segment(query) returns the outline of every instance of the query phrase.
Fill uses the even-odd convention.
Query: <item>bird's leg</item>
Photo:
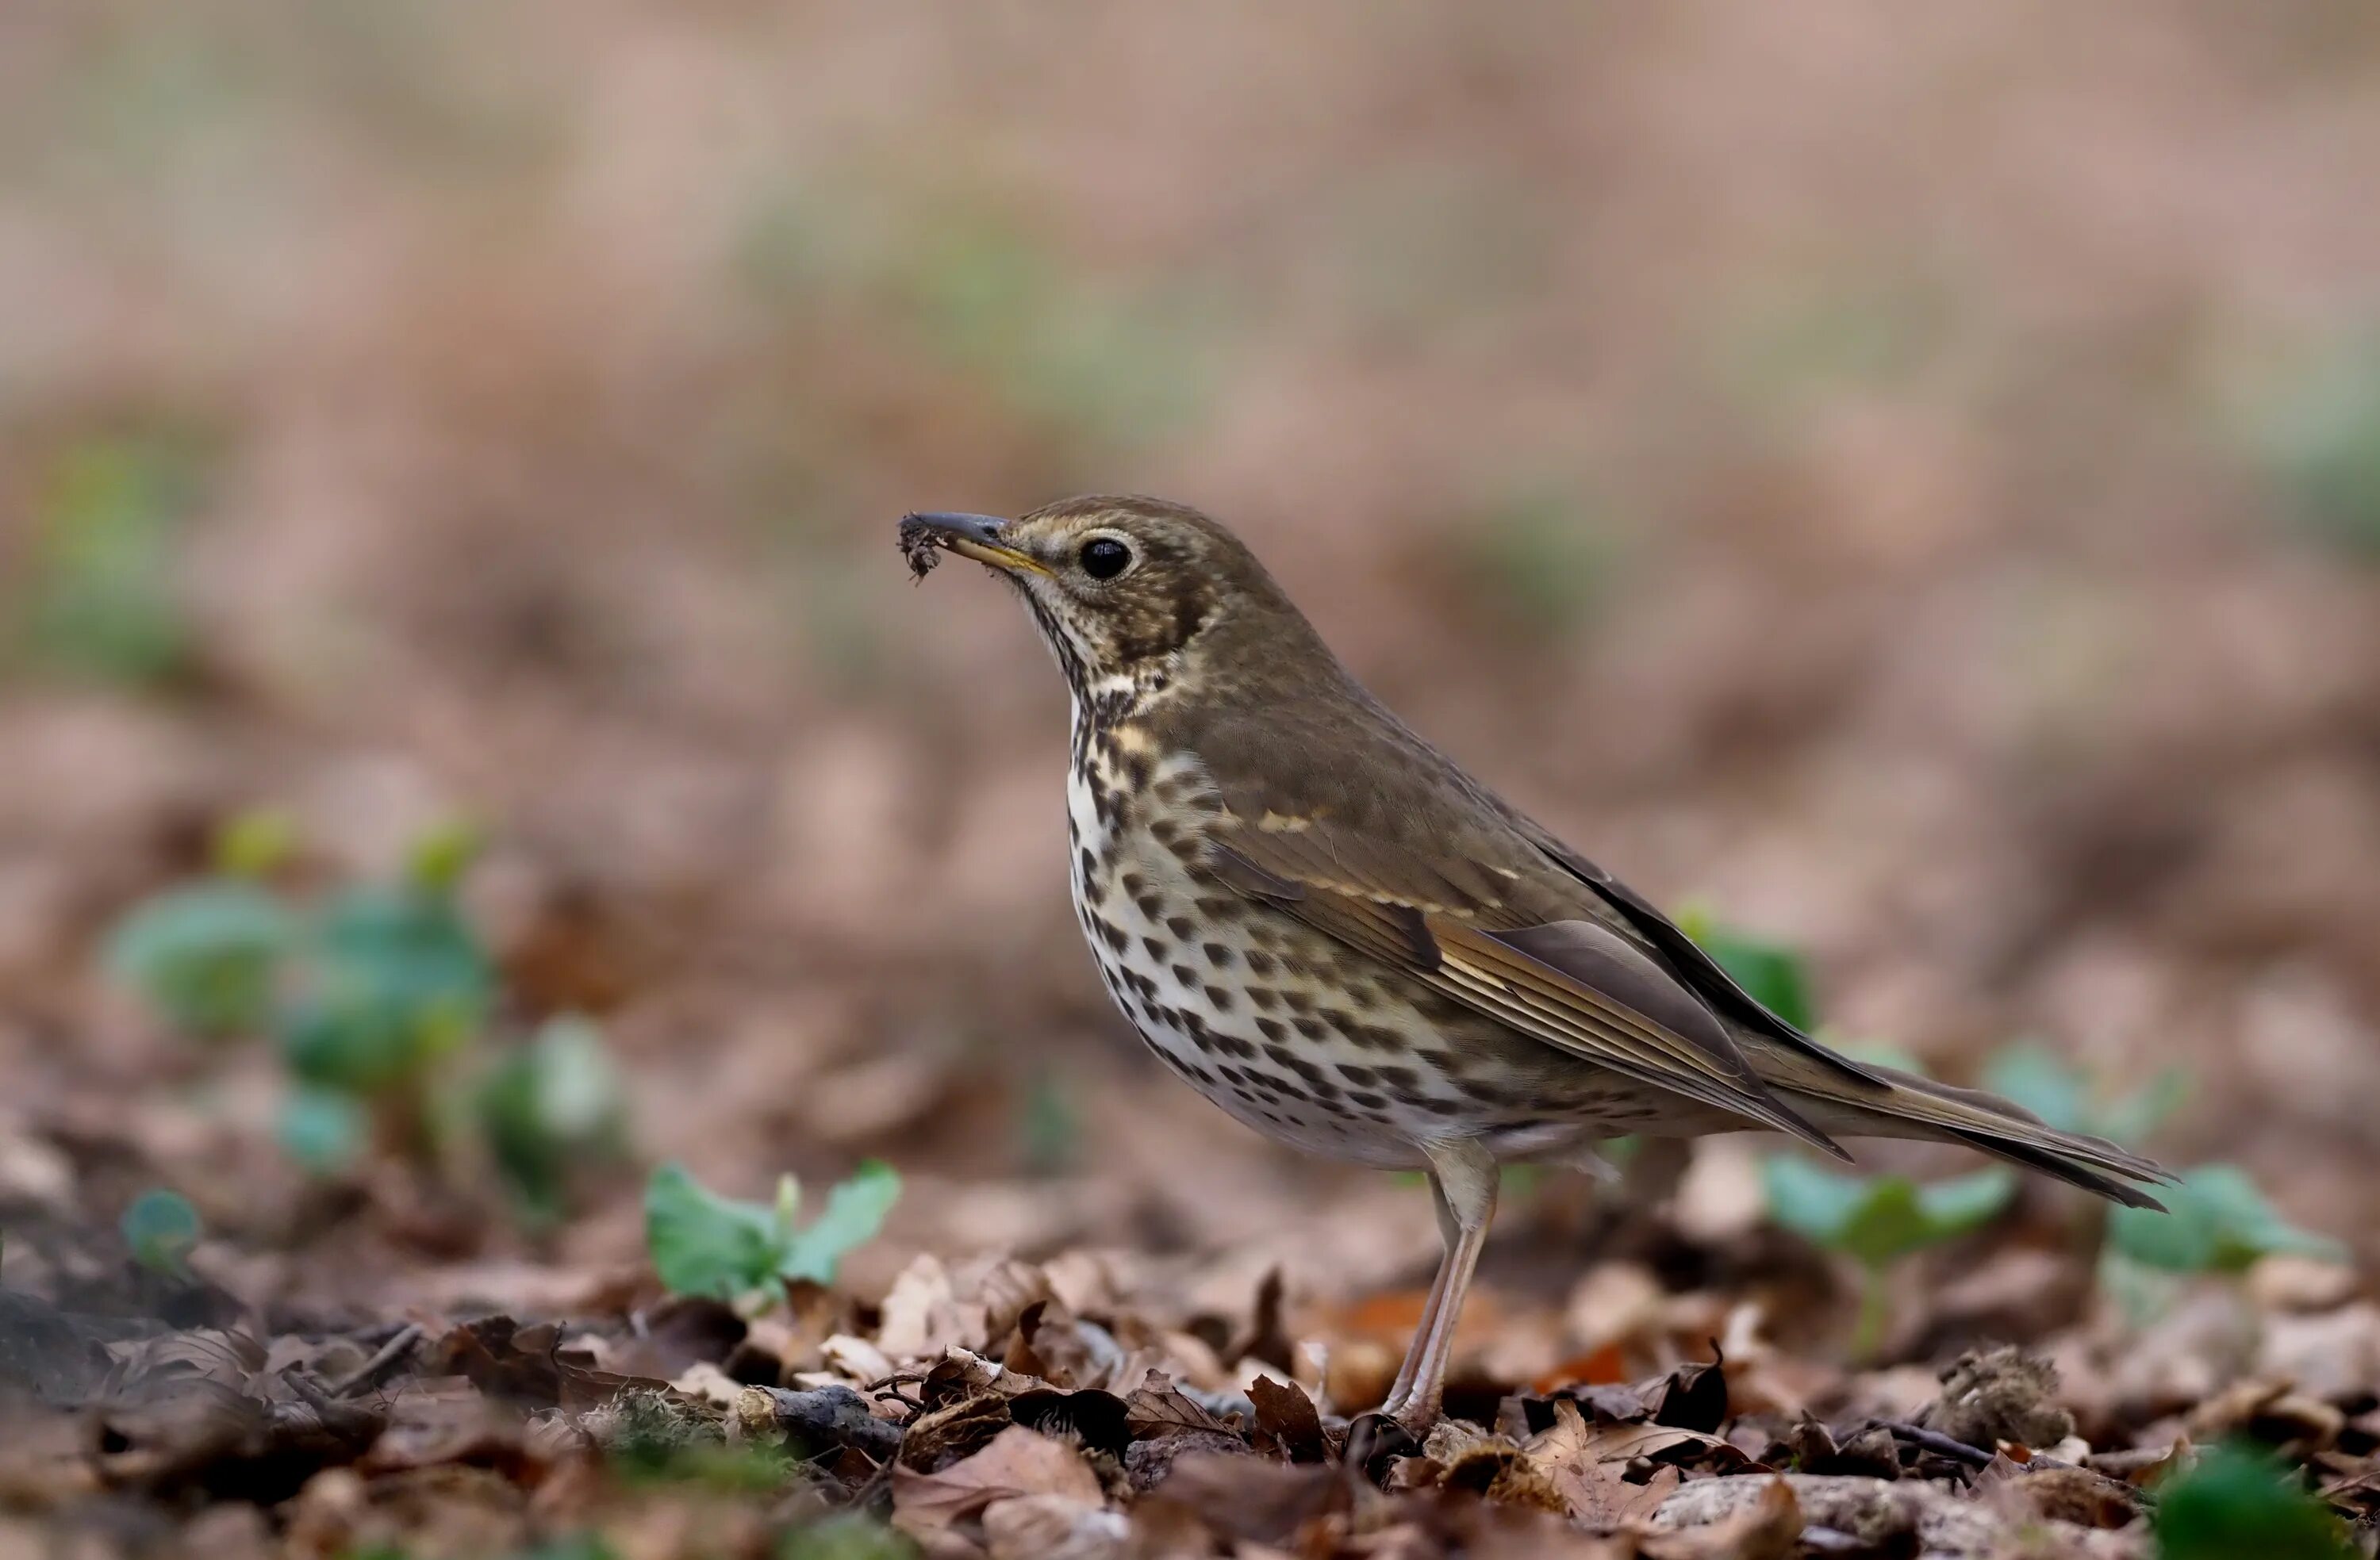
[[[1435,1207],[1443,1250],[1407,1352],[1380,1410],[1387,1413],[1392,1406],[1402,1404],[1410,1396],[1424,1354],[1423,1343],[1434,1328],[1436,1316],[1442,1306],[1453,1264],[1452,1253],[1461,1233],[1437,1172],[1426,1172]]]
[[[1475,1141],[1464,1139],[1425,1145],[1445,1252],[1415,1338],[1389,1397],[1379,1411],[1418,1436],[1438,1418],[1457,1323],[1484,1243],[1497,1197],[1500,1170],[1492,1155]]]

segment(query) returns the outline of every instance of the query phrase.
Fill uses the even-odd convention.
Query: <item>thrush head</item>
[[[1013,520],[967,514],[921,513],[905,517],[900,536],[913,569],[922,575],[941,549],[984,564],[1018,590],[1079,697],[1100,685],[1135,679],[1162,665],[1182,683],[1205,683],[1234,646],[1261,645],[1271,659],[1320,644],[1299,612],[1246,547],[1220,524],[1186,506],[1143,497],[1091,496],[1061,501]]]

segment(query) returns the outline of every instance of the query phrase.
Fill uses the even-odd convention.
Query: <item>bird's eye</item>
[[[1079,555],[1079,562],[1085,573],[1095,580],[1111,580],[1121,574],[1133,562],[1133,550],[1124,543],[1112,538],[1099,537],[1084,543]]]

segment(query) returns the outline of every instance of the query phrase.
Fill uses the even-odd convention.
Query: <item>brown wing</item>
[[[1514,826],[1516,816],[1425,745],[1393,727],[1378,736],[1414,744],[1326,775],[1285,753],[1281,763],[1249,763],[1223,732],[1197,750],[1220,805],[1209,841],[1210,867],[1237,892],[1265,901],[1515,1030],[1610,1070],[1793,1134],[1847,1158],[1842,1150],[1769,1091],[1712,1008],[1593,888]],[[1293,792],[1257,773],[1310,776]]]

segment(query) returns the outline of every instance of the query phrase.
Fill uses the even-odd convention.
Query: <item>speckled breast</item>
[[[1082,743],[1067,785],[1073,896],[1079,921],[1109,994],[1167,1067],[1248,1127],[1311,1153],[1392,1168],[1423,1166],[1418,1142],[1452,1136],[1484,1138],[1504,1158],[1556,1153],[1625,1124],[1609,1124],[1614,1081],[1487,1020],[1269,907],[1242,898],[1201,869],[1204,832],[1216,812],[1194,766],[1134,750],[1129,734]]]

